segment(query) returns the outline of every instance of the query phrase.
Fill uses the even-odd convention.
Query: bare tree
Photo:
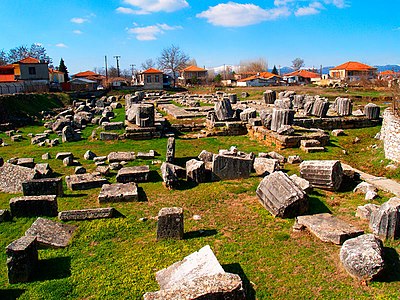
[[[189,60],[189,56],[182,51],[178,46],[171,45],[171,46],[162,50],[161,55],[158,59],[159,68],[166,72],[170,72],[172,76],[174,83],[174,87],[176,83],[176,79],[178,72],[186,67]]]
[[[196,59],[192,58],[187,62],[188,67],[189,66],[198,66],[197,63]]]
[[[263,72],[267,71],[268,68],[267,63],[265,59],[260,57],[260,58],[252,60],[248,60],[240,61],[240,68],[241,72],[255,72],[253,73]]]
[[[7,59],[9,63],[17,62],[17,61],[21,60],[30,56],[29,50],[26,45],[21,45],[23,46],[20,46],[10,49],[7,56],[8,56]]]
[[[7,56],[4,50],[2,50],[4,49],[0,50],[0,66],[8,64],[7,63]]]
[[[150,58],[151,59],[147,59],[141,64],[141,68],[144,70],[150,69],[151,68],[155,68],[156,64],[156,62],[154,60]]]
[[[304,60],[300,58],[295,58],[292,62],[292,66],[291,66],[294,70],[298,70],[304,66]]]
[[[94,69],[93,67],[93,72],[100,75],[104,75],[105,77],[105,69],[102,67],[95,67]]]
[[[52,60],[47,54],[46,49],[40,44],[35,43],[33,44],[32,44],[29,50],[29,56],[30,56],[37,59],[41,61],[44,61],[50,64],[52,64],[53,61]]]

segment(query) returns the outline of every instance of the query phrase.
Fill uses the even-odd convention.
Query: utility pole
[[[134,74],[134,68],[136,65],[135,64],[131,64],[130,67],[131,67],[132,77]]]
[[[279,72],[279,76],[281,76],[281,67],[282,66],[278,65]]]
[[[226,80],[226,67],[224,63],[224,80]]]
[[[113,57],[116,59],[117,69],[117,77],[121,76],[120,75],[119,66],[119,60],[121,56],[116,55],[116,56]]]
[[[106,82],[108,79],[108,73],[107,60],[107,56],[105,56],[105,70]]]

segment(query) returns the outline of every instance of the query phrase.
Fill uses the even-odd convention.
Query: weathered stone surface
[[[240,120],[244,122],[248,122],[249,119],[257,117],[256,116],[256,110],[252,108],[246,108],[248,109],[244,109],[240,114]]]
[[[156,279],[161,289],[162,290],[175,288],[179,288],[181,286],[187,284],[197,278],[205,276],[210,276],[225,273],[211,249],[208,245],[200,249],[200,250],[189,255],[182,260],[173,264],[167,268],[161,270],[156,273]]]
[[[108,183],[107,179],[103,178],[100,173],[84,173],[86,174],[70,175],[65,177],[65,180],[68,188],[74,191],[75,190],[82,190],[96,188],[100,187],[104,184]]]
[[[340,161],[334,160],[312,160],[308,161],[303,161],[300,165],[300,173],[301,177],[309,181],[313,186],[318,188],[337,191],[340,187],[343,177],[343,172]]]
[[[327,114],[329,107],[329,102],[321,99],[316,99],[313,105],[312,112],[311,114],[314,116],[320,117],[321,118],[325,118]]]
[[[178,185],[180,176],[179,177],[179,173],[186,173],[185,169],[181,167],[167,162],[163,162],[160,168],[161,169],[162,177],[164,183],[167,188],[174,188]]]
[[[136,156],[137,159],[154,159],[155,155],[156,154],[154,150],[150,150],[149,152],[138,152]]]
[[[63,165],[66,166],[70,166],[74,165],[74,159],[70,156],[66,157],[63,160]]]
[[[155,110],[153,105],[151,104],[131,104],[130,108],[128,109],[126,113],[126,117],[129,122],[134,124],[140,127],[150,127],[154,126],[155,114]]]
[[[292,155],[294,156],[288,156],[287,161],[290,164],[299,164],[303,161],[300,156],[296,155]]]
[[[352,225],[347,223],[328,213],[323,213],[319,214],[302,216],[297,217],[294,226],[294,230],[302,230],[307,229],[321,240],[325,242],[329,242],[340,245],[347,240],[363,234],[363,230],[358,229]]]
[[[148,177],[150,172],[150,169],[148,165],[143,165],[145,166],[124,167],[119,170],[116,178],[117,182],[121,183],[134,182],[144,182],[148,181]]]
[[[282,125],[277,131],[278,134],[281,135],[290,136],[294,135],[295,131],[293,127],[290,125]]]
[[[284,164],[286,162],[286,158],[282,155],[274,151],[270,152],[268,152],[268,153],[264,155],[260,153],[259,155],[260,157],[264,156],[265,158],[265,156],[271,158],[276,159],[278,160],[280,164]]]
[[[67,157],[72,157],[72,158],[74,157],[72,153],[70,152],[60,152],[56,154],[56,159],[64,160]]]
[[[255,171],[258,176],[265,176],[270,174],[278,170],[279,170],[279,162],[277,159],[273,159],[261,157],[256,157],[253,163],[253,167]]]
[[[5,210],[1,209],[0,210],[0,223],[2,222],[11,221],[12,219],[12,217],[10,211],[6,209]]]
[[[293,107],[296,109],[302,109],[304,108],[305,100],[305,96],[303,95],[294,95],[293,98]]]
[[[400,162],[400,117],[394,114],[392,108],[386,108],[383,114],[383,121],[381,130],[380,139],[383,140],[384,147],[385,157],[398,163]]]
[[[379,119],[380,115],[380,107],[377,105],[372,103],[368,103],[364,108],[364,114],[368,117],[366,118],[373,119]]]
[[[275,217],[290,218],[303,214],[308,210],[308,198],[304,191],[299,188],[286,174],[281,171],[277,171],[263,178],[256,191],[256,193],[262,205]]]
[[[205,164],[203,161],[199,161],[195,159],[192,159],[186,162],[186,176],[188,181],[192,181],[198,183],[206,182],[206,175]]]
[[[86,168],[85,168],[82,166],[77,166],[75,169],[74,173],[77,174],[85,174],[87,172]]]
[[[48,163],[39,163],[34,166],[34,169],[37,174],[36,174],[37,176],[42,178],[51,177],[53,173],[53,171]]]
[[[333,129],[331,133],[332,135],[337,137],[338,136],[344,136],[346,135],[343,129]]]
[[[167,143],[166,158],[166,162],[171,163],[173,163],[175,158],[175,138],[173,137],[169,137]]]
[[[365,234],[345,241],[340,251],[340,259],[344,267],[349,274],[359,280],[368,281],[375,279],[381,275],[385,268],[384,253],[383,244],[381,240],[377,238],[372,234]]]
[[[263,99],[266,105],[267,104],[274,104],[274,103],[276,99],[276,92],[271,90],[266,90],[263,94]]]
[[[100,162],[105,162],[107,160],[107,156],[97,156],[93,158],[93,160],[95,163]]]
[[[104,184],[101,189],[98,199],[99,203],[114,202],[123,202],[138,201],[138,188],[136,183],[132,182],[128,183],[105,184]]]
[[[162,208],[159,212],[158,215],[157,236],[157,240],[168,239],[179,239],[177,240],[183,239],[184,232],[184,228],[183,209],[176,207],[170,207],[166,208]]]
[[[11,198],[9,202],[11,214],[16,217],[44,216],[56,216],[58,212],[57,197],[56,195],[43,195],[41,196],[28,196]]]
[[[93,160],[97,155],[90,150],[87,150],[84,155],[84,159],[87,160]]]
[[[204,150],[202,150],[198,157],[198,159],[206,163],[207,162],[212,162],[214,153]]]
[[[117,140],[119,139],[119,135],[118,133],[106,132],[101,132],[100,135],[100,140],[104,141]]]
[[[4,163],[2,167],[0,167],[0,191],[8,193],[15,193],[22,192],[22,183],[26,181],[31,180],[36,177],[36,171],[30,168],[15,165],[8,163]]]
[[[19,166],[31,168],[34,168],[35,165],[34,158],[19,158],[16,160],[16,164]]]
[[[80,135],[74,131],[74,129],[70,126],[65,126],[62,130],[62,141],[63,143],[67,142],[71,142],[78,141],[81,139]]]
[[[243,157],[217,154],[213,156],[212,169],[212,180],[227,180],[243,178],[249,178],[252,169],[253,163],[253,159]]]
[[[271,130],[274,131],[278,131],[282,125],[293,125],[294,115],[295,114],[294,110],[286,109],[278,109],[274,108],[272,113],[271,126]]]
[[[214,106],[215,114],[216,116],[219,121],[225,121],[233,118],[233,111],[231,105],[231,104],[228,98],[223,98],[223,99],[215,103],[215,108]]]
[[[6,248],[7,260],[8,275],[8,279],[10,284],[25,282],[31,281],[33,275],[36,270],[38,263],[38,253],[36,241],[36,237],[23,236],[9,244]]]
[[[106,176],[110,175],[110,170],[109,166],[105,165],[99,165],[97,166],[95,171],[99,173],[104,176]]]
[[[385,239],[394,239],[400,237],[400,198],[394,197],[382,204],[378,210],[371,216],[370,221],[370,227],[375,235],[377,235]]]
[[[39,245],[56,248],[62,248],[66,247],[71,239],[73,234],[77,227],[72,225],[63,224],[46,219],[38,218],[32,225],[25,233],[26,236],[31,236],[36,237]]]
[[[33,179],[22,183],[23,192],[24,196],[30,196],[49,195],[53,195],[62,196],[63,194],[62,178],[44,178],[42,179]]]
[[[279,99],[274,102],[274,105],[276,109],[292,109],[293,107],[292,100],[289,98],[281,98],[283,99]]]
[[[48,135],[47,134],[43,134],[41,135],[37,135],[31,138],[31,144],[33,145],[38,144],[44,142],[45,142],[48,137]]]
[[[65,221],[76,220],[74,221],[87,220],[98,219],[107,218],[111,218],[115,217],[116,213],[116,209],[108,207],[110,208],[101,208],[87,209],[75,210],[63,211],[59,212],[58,217],[60,220]]]
[[[238,274],[224,273],[222,274],[208,275],[196,278],[184,284],[178,288],[160,290],[160,291],[143,294],[144,300],[181,300],[204,299],[220,299],[241,300],[245,300],[246,298],[241,279]]]
[[[358,206],[357,209],[355,216],[369,221],[374,213],[378,211],[380,206],[373,204],[369,203],[362,206]]]
[[[107,131],[110,130],[117,130],[124,129],[124,123],[122,122],[103,122],[102,125],[103,129]]]
[[[109,163],[115,162],[128,161],[132,161],[136,159],[136,157],[135,152],[112,152],[108,154],[107,158]]]
[[[348,98],[342,98],[338,97],[335,101],[335,109],[338,115],[341,116],[350,116],[352,113],[352,107],[353,109],[352,101]]]
[[[305,179],[300,177],[295,174],[292,174],[290,177],[291,180],[297,185],[307,194],[309,194],[313,189],[312,185]]]

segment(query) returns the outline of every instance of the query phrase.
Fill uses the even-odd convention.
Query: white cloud
[[[277,19],[277,18],[290,15],[288,8],[286,6],[269,9],[265,9],[253,4],[241,4],[233,2],[229,2],[225,4],[219,4],[213,7],[209,7],[208,10],[202,12],[196,15],[199,18],[205,18],[207,22],[217,26],[230,27],[241,27],[260,23],[264,21],[273,20]]]
[[[59,43],[55,45],[56,47],[63,48],[68,48],[68,46],[63,43]]]
[[[149,12],[141,10],[135,10],[131,8],[122,7],[118,7],[116,10],[118,13],[127,14],[140,15],[149,14]]]
[[[182,29],[182,26],[172,26],[165,24],[155,24],[157,25],[153,25],[141,27],[128,28],[127,31],[129,34],[133,34],[135,35],[137,40],[142,41],[146,41],[157,40],[158,36],[159,36],[165,33],[165,31],[168,31]]]
[[[75,34],[80,35],[84,33],[80,30],[73,30],[72,32]]]
[[[82,24],[89,21],[87,18],[82,18],[76,17],[74,18],[73,18],[69,21],[73,22],[71,23]]]
[[[146,14],[156,12],[173,12],[185,8],[189,6],[188,2],[185,0],[124,0],[123,2],[126,4],[131,5],[138,8],[138,10],[134,10],[129,8],[120,7],[116,10],[121,13],[136,14]]]
[[[327,4],[332,4],[339,8],[344,8],[349,6],[346,2],[346,0],[325,0],[324,2]]]
[[[274,3],[275,6],[284,6],[288,4],[289,3],[295,2],[297,0],[275,0]]]
[[[310,3],[310,5],[306,7],[302,7],[297,9],[295,13],[295,16],[299,16],[314,15],[320,13],[320,10],[324,8],[322,4],[318,2],[312,2],[314,3]]]

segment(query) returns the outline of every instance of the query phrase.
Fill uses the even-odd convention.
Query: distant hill
[[[386,71],[388,70],[392,70],[396,72],[400,72],[400,66],[398,65],[386,65],[382,66],[373,66],[376,67],[378,70],[378,72]]]

